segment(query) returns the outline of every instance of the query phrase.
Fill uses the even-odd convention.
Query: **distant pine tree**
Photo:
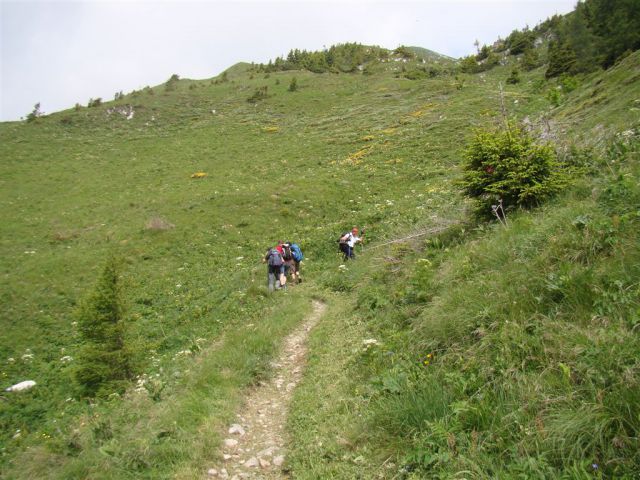
[[[100,98],[95,98],[97,99],[90,98],[88,102],[88,106],[89,108],[98,107],[101,105],[102,105],[102,99]]]
[[[576,54],[568,44],[555,41],[550,43],[548,57],[548,66],[545,75],[546,78],[550,78],[558,76],[564,73],[575,73],[576,58]]]
[[[599,68],[607,68],[628,52],[640,49],[640,0],[586,0],[577,4],[575,11],[565,16],[552,18],[543,23],[538,29],[539,33],[544,28],[551,32],[552,40],[549,46],[549,67],[546,74],[548,79],[565,73],[572,74],[592,71]]]
[[[29,123],[34,121],[42,115],[42,113],[40,109],[40,104],[39,102],[34,105],[34,109],[27,115],[26,120]]]
[[[523,30],[514,30],[506,40],[506,44],[510,51],[510,55],[518,55],[524,53],[528,49],[533,49],[536,36],[536,33],[526,28]]]
[[[536,49],[532,48],[526,50],[522,58],[521,65],[524,70],[529,71],[534,69],[540,66],[540,57]]]
[[[172,91],[176,89],[179,81],[179,75],[177,74],[173,74],[167,81],[165,84],[165,90],[168,91]]]
[[[636,0],[586,0],[583,7],[589,15],[589,27],[600,40],[597,45],[602,54],[602,66],[606,68],[614,64],[616,60],[629,51],[640,49],[640,2]]]
[[[486,60],[484,59],[488,58],[491,52],[490,48],[486,45],[482,45],[484,46],[480,49],[479,49],[478,53],[475,58],[479,61]]]

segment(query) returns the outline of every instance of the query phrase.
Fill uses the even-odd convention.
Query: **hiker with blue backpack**
[[[299,283],[303,282],[300,276],[300,263],[304,258],[300,247],[297,243],[288,242],[283,244],[282,243],[283,251],[283,256],[285,268],[285,276],[291,273],[292,281]]]

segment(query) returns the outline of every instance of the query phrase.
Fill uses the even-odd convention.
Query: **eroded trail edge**
[[[286,445],[285,426],[290,402],[295,388],[302,378],[307,352],[306,341],[310,331],[321,318],[326,308],[324,303],[313,300],[313,311],[301,325],[284,339],[283,345],[280,355],[271,365],[274,371],[273,378],[251,390],[245,400],[242,411],[237,414],[237,422],[229,426],[223,445],[223,458],[218,467],[209,469],[206,474],[210,478],[226,478],[237,480],[245,478],[260,479],[282,479],[287,477],[282,469],[286,458]]]

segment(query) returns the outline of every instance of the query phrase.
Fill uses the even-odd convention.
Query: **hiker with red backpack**
[[[344,260],[355,259],[355,254],[354,250],[357,243],[363,243],[364,229],[362,230],[362,234],[363,235],[359,236],[359,231],[357,227],[354,227],[351,232],[347,232],[342,235],[338,240],[339,246],[340,251],[344,254]]]

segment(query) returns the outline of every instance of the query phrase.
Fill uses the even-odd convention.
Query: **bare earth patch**
[[[313,312],[306,321],[285,339],[281,353],[278,359],[272,363],[274,374],[272,379],[249,391],[242,412],[237,414],[237,422],[229,426],[223,445],[223,459],[219,467],[209,469],[205,475],[209,478],[225,478],[236,480],[247,478],[256,479],[282,479],[288,477],[283,469],[286,458],[286,439],[284,430],[289,406],[293,392],[302,377],[307,350],[306,342],[309,332],[320,319],[326,307],[322,302],[314,301]]]

